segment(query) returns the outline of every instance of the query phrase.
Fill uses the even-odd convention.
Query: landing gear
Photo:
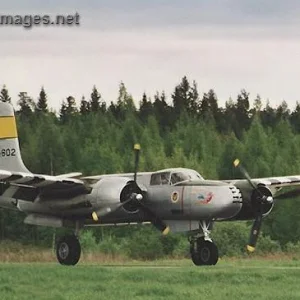
[[[77,237],[74,235],[69,235],[61,238],[57,243],[56,248],[56,253],[57,259],[61,265],[76,265],[78,262],[80,258],[81,252],[81,247]]]
[[[217,263],[218,259],[218,249],[216,245],[211,241],[206,240],[205,241],[203,237],[200,237],[193,241],[191,241],[191,249],[190,247],[191,258],[194,264],[198,266],[203,265],[214,265]]]
[[[199,221],[199,226],[202,232],[197,236],[191,238],[190,241],[190,248],[191,258],[194,264],[198,266],[205,265],[215,265],[218,261],[219,256],[218,253],[218,249],[209,236],[210,232],[209,228],[211,228],[211,223],[205,221],[201,221],[200,223]]]

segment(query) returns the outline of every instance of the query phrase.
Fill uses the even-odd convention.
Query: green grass
[[[247,260],[226,261],[222,260],[216,267],[195,267],[188,260],[176,261],[161,261],[144,263],[140,262],[129,263],[124,265],[108,265],[104,266],[93,264],[80,264],[75,267],[64,267],[54,263],[6,263],[0,264],[0,299],[51,299],[56,300],[73,299],[115,299],[119,300],[128,299],[249,299],[300,299],[300,289],[299,285],[300,273],[300,262],[288,260],[281,261],[259,260]]]

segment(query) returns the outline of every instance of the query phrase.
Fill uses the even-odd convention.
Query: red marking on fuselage
[[[213,193],[211,192],[209,192],[206,197],[206,198],[202,200],[196,201],[197,204],[206,204],[210,203],[213,197]]]

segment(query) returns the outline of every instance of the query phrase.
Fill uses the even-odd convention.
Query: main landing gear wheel
[[[76,236],[74,235],[68,235],[70,236],[65,236],[61,238],[58,242],[56,246],[56,253],[57,259],[61,265],[76,265],[78,262],[80,258],[81,252],[81,247],[79,242]]]
[[[198,266],[203,265],[215,265],[218,261],[219,256],[218,253],[218,249],[216,245],[213,242],[204,240],[204,238],[199,238],[196,240],[191,242],[191,248],[190,250],[191,254],[191,258],[194,264]]]

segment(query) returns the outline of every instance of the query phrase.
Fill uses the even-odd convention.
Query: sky
[[[249,92],[252,101],[258,93],[266,104],[267,98],[273,107],[277,107],[284,99],[291,109],[295,107],[296,101],[300,101],[300,90],[298,82],[300,78],[300,2],[295,0],[263,0],[259,1],[245,0],[148,0],[92,0],[88,1],[68,0],[62,1],[54,0],[44,1],[30,0],[8,1],[0,0],[1,14],[22,15],[42,15],[73,14],[77,12],[80,16],[80,25],[66,28],[62,26],[53,27],[35,26],[29,30],[18,26],[0,26],[0,88],[4,83],[16,104],[18,92],[26,92],[36,100],[43,85],[47,93],[50,107],[58,110],[63,100],[69,95],[73,95],[79,104],[82,95],[89,99],[92,88],[95,84],[104,99],[108,103],[117,99],[119,85],[122,80],[138,104],[144,91],[151,97],[158,91],[165,91],[170,102],[172,92],[183,76],[187,76],[189,80],[197,82],[200,95],[213,87],[222,107],[229,98],[235,99],[242,88]]]

